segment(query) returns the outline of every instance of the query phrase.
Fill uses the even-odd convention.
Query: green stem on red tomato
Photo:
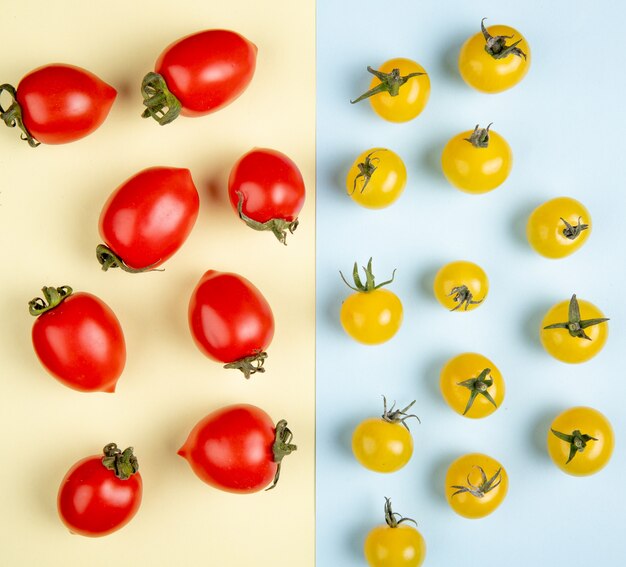
[[[265,372],[264,363],[268,356],[267,352],[263,351],[258,351],[252,355],[224,365],[224,369],[236,369],[241,371],[246,379],[250,378],[252,374]]]
[[[107,271],[110,268],[119,268],[128,273],[140,273],[152,271],[165,271],[162,269],[158,269],[154,267],[158,262],[144,268],[133,268],[129,266],[117,255],[109,248],[101,243],[96,249],[96,256],[101,266],[103,271]]]
[[[299,225],[299,221],[297,218],[292,221],[288,221],[280,218],[272,219],[263,223],[257,221],[249,217],[243,213],[244,196],[242,192],[238,191],[237,193],[238,197],[238,214],[241,220],[242,220],[251,228],[258,231],[271,231],[282,244],[286,245],[287,231],[292,234],[293,234]]]
[[[277,464],[277,469],[272,484],[265,490],[267,491],[272,489],[277,485],[280,475],[283,458],[288,455],[297,450],[297,446],[291,443],[293,436],[293,434],[287,425],[287,421],[283,419],[276,424],[275,431],[275,439],[272,448],[274,460]]]
[[[45,286],[42,288],[43,298],[36,297],[28,302],[29,310],[30,314],[34,316],[38,316],[56,307],[65,299],[71,295],[73,291],[71,287],[66,285],[67,286],[55,287],[49,287]]]
[[[417,525],[416,521],[410,518],[406,518],[397,513],[392,511],[391,500],[385,496],[385,520],[387,524],[390,528],[396,528],[404,522],[411,522]]]
[[[116,477],[122,480],[126,480],[139,471],[138,461],[133,452],[133,447],[128,447],[122,452],[115,443],[110,443],[104,447],[103,451],[102,464],[109,470],[113,471]]]
[[[179,115],[183,106],[177,98],[168,88],[164,78],[159,73],[150,72],[144,77],[141,87],[141,91],[143,98],[143,104],[146,108],[142,114],[143,118],[151,117],[157,121],[160,125],[165,125],[176,119]]]
[[[488,18],[483,18],[481,21],[481,30],[486,42],[485,47],[486,52],[495,59],[500,59],[505,58],[511,54],[526,59],[526,54],[519,48],[517,46],[524,38],[520,39],[510,45],[506,46],[506,40],[514,38],[511,36],[492,36],[484,26],[484,21]]]
[[[363,267],[366,279],[365,283],[363,283],[359,275],[357,262],[354,263],[352,276],[354,281],[354,286],[349,283],[348,282],[341,271],[339,272],[342,279],[347,286],[353,290],[359,292],[370,292],[380,288],[393,282],[396,270],[395,268],[390,279],[377,285],[375,284],[375,280],[372,268],[372,258],[370,258],[368,262],[367,267]]]
[[[389,73],[385,73],[374,69],[369,65],[366,70],[382,81],[377,85],[354,100],[349,101],[353,104],[357,103],[365,99],[380,93],[386,92],[393,97],[398,96],[400,88],[411,78],[427,74],[422,72],[415,72],[401,77],[399,68],[395,68]]]
[[[0,103],[0,117],[8,127],[12,128],[17,126],[23,133],[20,137],[23,140],[27,141],[30,147],[36,147],[41,144],[32,137],[24,125],[22,115],[22,110],[16,98],[17,95],[16,90],[11,84],[0,85],[0,97],[3,92],[7,92],[12,98],[12,104],[5,110]]]

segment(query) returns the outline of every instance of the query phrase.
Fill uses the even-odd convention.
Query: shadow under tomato
[[[443,263],[429,265],[423,270],[418,282],[418,287],[417,291],[426,298],[432,302],[436,302],[433,289],[435,277],[440,268],[443,266]]]
[[[450,40],[446,42],[446,46],[440,50],[441,54],[440,65],[448,77],[452,79],[460,86],[465,86],[470,89],[465,83],[459,72],[458,63],[460,51],[464,42],[476,32],[468,29],[466,34],[456,33]]]
[[[543,350],[540,338],[540,329],[543,318],[552,305],[552,303],[544,302],[533,308],[528,310],[522,325],[523,336],[527,343],[537,349]]]
[[[430,474],[430,480],[428,490],[436,495],[439,500],[447,505],[445,479],[449,467],[452,462],[460,456],[458,453],[449,453],[443,457],[440,457],[435,463]]]
[[[510,220],[509,225],[513,243],[528,252],[533,252],[528,242],[526,235],[526,228],[529,216],[536,207],[541,203],[536,199],[518,208]]]
[[[434,403],[437,403],[442,410],[445,408],[449,409],[442,396],[440,388],[440,376],[441,370],[447,361],[455,355],[451,352],[445,354],[441,353],[434,357],[426,364],[420,372],[419,378],[425,385],[430,396]]]
[[[549,456],[547,450],[547,436],[552,422],[559,413],[563,412],[563,407],[552,406],[548,409],[544,409],[533,418],[534,425],[531,431],[530,439],[532,448],[540,457],[549,460]]]

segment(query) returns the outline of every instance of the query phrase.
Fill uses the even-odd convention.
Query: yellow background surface
[[[241,0],[220,3],[192,1],[110,2],[103,4],[72,1],[15,2],[5,8],[0,82],[16,84],[24,74],[45,63],[64,62],[87,68],[118,89],[118,97],[105,124],[89,137],[71,144],[31,148],[19,139],[19,132],[0,125],[0,239],[2,250],[0,339],[2,462],[0,469],[0,565],[9,567],[100,566],[122,563],[143,566],[311,566],[314,562],[314,9],[313,0],[260,2]],[[189,167],[201,197],[200,216],[189,240],[160,273],[133,275],[118,271],[102,272],[95,258],[98,215],[107,197],[118,185],[139,170],[154,165]],[[115,394],[85,394],[64,387],[45,372],[32,350],[27,302],[45,285],[66,285],[96,294],[115,311],[124,329],[129,357]],[[165,128],[141,117],[140,81],[167,44],[192,32],[217,27],[237,30],[259,47],[256,75],[247,91],[229,107],[212,115],[194,119],[182,117]],[[215,408],[242,401],[263,407],[274,419],[287,418],[299,450],[285,460],[278,489],[245,496],[223,493],[202,483],[176,453],[197,421]],[[277,333],[268,351],[267,372],[248,381],[204,357],[192,342],[187,325],[187,301],[200,276],[209,268],[239,272],[258,286],[273,307]],[[144,483],[144,501],[130,525],[105,538],[93,539],[70,535],[56,515],[57,487],[69,467],[82,457],[97,453],[108,442],[135,447]],[[278,148],[300,165],[309,192],[298,229],[283,248],[272,235],[253,232],[237,219],[226,199],[226,178],[235,159],[254,146]]]

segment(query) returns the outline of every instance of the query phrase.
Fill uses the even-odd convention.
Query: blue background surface
[[[626,340],[625,255],[621,225],[626,219],[626,181],[623,46],[624,4],[616,1],[598,3],[449,1],[445,3],[402,1],[383,3],[366,0],[318,0],[317,257],[317,564],[322,567],[365,565],[361,546],[368,529],[382,522],[383,496],[391,497],[398,512],[416,519],[428,545],[427,566],[555,565],[612,567],[626,564],[623,535],[626,403],[626,379],[623,362]],[[523,83],[499,95],[484,95],[464,85],[455,67],[461,42],[477,31],[482,16],[489,16],[488,24],[506,23],[520,30],[531,44],[532,66]],[[356,343],[345,335],[339,323],[340,303],[349,294],[337,271],[349,272],[354,261],[364,264],[371,255],[380,282],[398,268],[392,288],[404,303],[405,317],[401,330],[389,343],[371,348]],[[573,405],[591,405],[607,415],[617,434],[612,463],[595,477],[579,478],[564,475],[550,462],[545,450],[546,431],[553,416]],[[439,157],[445,142],[455,133],[489,123],[508,140],[514,154],[514,168],[506,184],[484,196],[465,195],[448,185],[440,170]],[[538,325],[547,308],[575,293],[599,306],[611,318],[609,342],[599,356],[587,363],[569,367],[544,353],[538,340]],[[416,398],[415,408],[423,423],[411,425],[416,447],[411,463],[395,474],[381,475],[363,469],[351,456],[351,432],[360,419],[381,414],[381,393],[404,404]],[[351,106],[348,101],[367,89],[370,78],[365,69],[397,56],[413,58],[427,69],[432,83],[431,100],[421,116],[406,124],[387,123],[373,113],[368,103]],[[438,391],[439,369],[448,358],[465,351],[480,352],[497,363],[506,381],[507,393],[503,406],[488,419],[475,421],[462,418],[447,408]],[[482,451],[502,461],[510,476],[510,493],[494,515],[472,522],[455,515],[445,502],[443,480],[448,464],[462,453]],[[588,208],[595,224],[589,241],[577,254],[559,261],[546,260],[529,249],[524,236],[526,218],[535,206],[560,194],[579,198]],[[374,212],[359,207],[344,194],[344,176],[356,155],[373,146],[389,147],[405,160],[409,181],[403,196],[388,209]],[[442,264],[461,258],[476,262],[487,271],[492,289],[484,305],[468,314],[447,313],[435,302],[431,289],[434,273]]]

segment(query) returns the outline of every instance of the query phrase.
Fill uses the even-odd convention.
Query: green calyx
[[[411,522],[417,526],[417,522],[415,520],[401,516],[399,513],[393,512],[390,498],[385,497],[385,504],[384,508],[386,524],[391,528],[396,528],[400,525],[405,522]]]
[[[567,329],[571,337],[592,340],[585,332],[584,330],[589,327],[600,324],[609,320],[609,318],[601,318],[581,320],[580,310],[578,302],[575,294],[573,294],[570,301],[569,308],[568,321],[559,323],[551,324],[544,327],[544,330],[555,329]]]
[[[491,123],[485,128],[480,128],[478,124],[476,125],[474,130],[469,138],[464,138],[464,140],[472,144],[476,148],[482,148],[480,149],[488,148],[489,142],[489,129],[493,123]]]
[[[172,94],[168,88],[165,80],[162,75],[150,71],[143,79],[141,87],[141,91],[143,98],[143,105],[146,107],[142,114],[142,118],[146,118],[151,117],[161,125],[168,124],[177,118],[181,112],[182,106],[176,96]]]
[[[287,233],[293,234],[299,225],[299,221],[297,218],[292,221],[279,218],[274,219],[261,223],[249,217],[243,213],[244,196],[242,192],[238,191],[237,193],[238,197],[238,214],[241,220],[245,222],[248,227],[258,231],[271,231],[282,244],[286,245]]]
[[[263,351],[258,351],[252,355],[224,365],[224,369],[236,369],[241,371],[246,379],[250,378],[252,374],[265,372],[264,363],[268,356],[267,352]]]
[[[103,451],[102,464],[109,470],[113,471],[116,477],[122,480],[126,480],[138,472],[139,468],[137,457],[133,453],[133,447],[128,447],[122,452],[115,443],[110,443],[104,447]]]
[[[564,218],[560,217],[560,220],[565,224],[565,228],[562,230],[562,234],[569,240],[575,240],[583,231],[588,229],[590,225],[581,223],[583,217],[578,217],[577,225],[575,226],[572,225],[567,221]]]
[[[462,286],[457,286],[452,289],[448,296],[453,296],[453,302],[458,303],[458,305],[449,311],[455,311],[459,309],[464,305],[464,310],[467,311],[469,306],[473,304],[477,304],[481,303],[484,299],[478,300],[474,300],[473,295],[467,286],[461,285]]]
[[[395,275],[396,269],[394,269],[391,279],[376,285],[374,275],[372,271],[372,258],[370,258],[368,262],[367,267],[363,267],[366,279],[364,284],[362,281],[358,272],[358,265],[355,261],[352,275],[353,277],[354,285],[351,285],[346,279],[341,271],[339,272],[342,279],[347,286],[353,290],[359,292],[370,292],[380,288],[393,282]]]
[[[403,409],[395,409],[395,400],[390,409],[387,408],[386,396],[383,396],[384,408],[382,416],[381,416],[383,420],[389,423],[401,423],[408,431],[409,429],[405,421],[411,418],[415,418],[420,423],[422,422],[417,415],[406,413],[416,402],[416,400],[413,401]]]
[[[467,486],[454,485],[450,487],[457,490],[452,495],[452,497],[462,493],[468,493],[477,498],[482,498],[501,483],[501,468],[498,468],[494,475],[490,478],[488,478],[483,468],[479,466],[476,466],[480,473],[481,477],[481,483],[475,486],[470,480],[470,474],[467,475]]]
[[[34,316],[38,316],[57,307],[62,301],[71,295],[73,291],[70,286],[52,287],[45,286],[42,288],[43,298],[37,297],[28,302],[29,313]]]
[[[0,85],[0,97],[3,92],[7,92],[12,98],[12,104],[5,110],[0,103],[0,117],[8,127],[13,128],[17,126],[22,132],[21,139],[27,141],[30,147],[36,147],[40,145],[40,142],[33,138],[24,125],[22,115],[22,110],[16,98],[17,94],[16,90],[11,84]]]
[[[502,59],[512,55],[523,57],[526,61],[527,55],[519,48],[516,46],[524,39],[520,39],[510,45],[506,44],[507,39],[511,39],[515,36],[492,36],[487,30],[484,25],[484,21],[488,18],[483,18],[481,21],[481,30],[485,39],[486,43],[484,48],[487,53],[495,59]]]
[[[154,271],[164,271],[163,269],[159,269],[154,267],[158,262],[149,266],[142,268],[133,268],[129,266],[116,254],[108,247],[105,245],[101,244],[96,247],[96,256],[100,264],[103,271],[106,271],[111,268],[119,268],[128,273],[140,273]]]
[[[356,164],[359,172],[355,177],[352,191],[350,195],[356,191],[357,182],[359,178],[363,178],[363,184],[360,191],[362,193],[364,192],[373,175],[377,168],[380,158],[371,158],[375,152],[368,154],[363,162]]]
[[[276,472],[272,484],[265,490],[267,491],[273,489],[277,485],[280,475],[283,458],[288,455],[297,450],[297,446],[291,442],[293,435],[290,429],[288,428],[286,420],[281,420],[276,424],[275,433],[275,440],[272,447],[274,459],[277,464]]]
[[[380,93],[387,92],[390,96],[394,97],[398,95],[400,89],[409,79],[426,74],[421,72],[415,72],[401,77],[399,68],[395,68],[389,73],[385,73],[374,69],[369,65],[366,70],[381,81],[380,83],[360,96],[356,99],[350,101],[352,105],[365,99]]]
[[[558,431],[551,428],[551,431],[557,438],[570,444],[570,448],[568,460],[566,462],[567,465],[575,456],[579,452],[583,452],[586,446],[589,441],[597,441],[598,439],[586,434],[582,434],[580,430],[575,430],[569,435]]]
[[[464,416],[469,411],[478,395],[482,395],[484,397],[497,409],[497,404],[487,389],[493,385],[493,378],[489,376],[491,369],[486,368],[476,377],[457,383],[457,385],[470,389],[470,396],[463,414]]]

